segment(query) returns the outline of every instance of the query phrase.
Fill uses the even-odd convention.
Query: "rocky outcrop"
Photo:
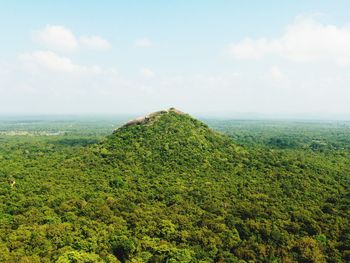
[[[172,107],[167,110],[163,110],[154,112],[149,114],[145,116],[138,117],[134,119],[129,121],[121,127],[126,127],[134,125],[137,125],[148,124],[152,122],[160,116],[167,113],[172,112],[183,115],[185,113]]]

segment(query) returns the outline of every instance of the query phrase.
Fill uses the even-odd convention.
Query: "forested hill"
[[[215,170],[232,173],[235,170],[241,167],[245,152],[243,148],[236,145],[230,137],[216,132],[212,130],[205,124],[189,116],[174,109],[170,109],[167,111],[161,111],[131,121],[117,130],[103,142],[99,146],[99,151],[106,162],[120,167],[136,167],[141,168],[143,172],[155,172],[178,173],[192,171],[187,175],[189,180],[196,174],[201,175],[206,172]]]
[[[230,137],[212,130],[205,124],[175,109],[169,109],[130,121],[99,142],[84,139],[71,135],[58,135],[54,137],[1,137],[0,152],[0,262],[111,262],[189,263],[230,262],[345,262],[350,261],[350,182],[350,152],[346,149],[322,150],[304,148],[280,149],[249,145],[240,146]]]

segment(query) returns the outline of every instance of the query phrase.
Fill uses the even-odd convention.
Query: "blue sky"
[[[172,106],[191,112],[224,112],[274,114],[350,114],[349,72],[350,54],[347,50],[350,43],[349,1],[190,1],[132,1],[1,1],[0,20],[1,47],[0,52],[0,113],[128,113],[145,112]]]

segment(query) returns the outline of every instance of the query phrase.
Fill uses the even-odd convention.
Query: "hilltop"
[[[125,127],[133,125],[144,125],[151,124],[158,119],[162,115],[172,112],[180,115],[184,115],[185,113],[172,107],[167,110],[164,110],[153,112],[147,115],[135,118],[135,119],[129,121],[125,124],[122,126]]]
[[[245,152],[243,148],[236,145],[232,139],[227,136],[211,130],[207,125],[191,116],[173,108],[167,110],[158,111],[136,119],[129,122],[119,128],[100,145],[102,154],[116,165],[132,164],[150,171],[154,169],[165,172],[170,172],[192,171],[188,176],[194,175],[192,173],[206,173],[210,170],[217,169],[221,171],[226,170],[231,172],[236,169],[239,163],[244,156]]]

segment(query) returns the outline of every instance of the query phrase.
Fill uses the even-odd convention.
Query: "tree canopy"
[[[0,262],[223,262],[345,262],[350,260],[350,194],[349,189],[350,151],[346,146],[350,138],[345,132],[340,141],[333,142],[332,132],[327,131],[324,138],[317,132],[295,135],[291,132],[276,135],[276,129],[252,132],[248,126],[243,129],[224,126],[211,122],[220,132],[215,131],[203,123],[185,114],[174,111],[168,111],[151,117],[151,121],[120,127],[107,137],[103,134],[71,132],[49,136],[41,134],[31,135],[0,135]]]

